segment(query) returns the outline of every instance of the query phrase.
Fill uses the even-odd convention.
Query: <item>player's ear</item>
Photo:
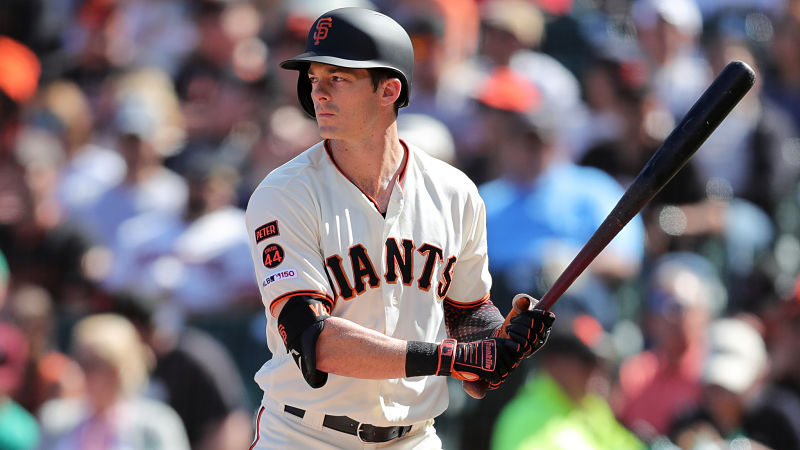
[[[388,78],[382,82],[381,97],[381,106],[393,105],[400,95],[402,91],[402,85],[401,81],[397,78]]]

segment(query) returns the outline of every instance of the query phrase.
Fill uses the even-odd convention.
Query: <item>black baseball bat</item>
[[[743,61],[731,61],[713,81],[675,128],[654,153],[604,221],[536,305],[536,309],[549,310],[576,279],[623,228],[678,172],[751,88],[755,80],[755,72]],[[485,396],[486,382],[464,382],[464,389],[476,399]],[[519,312],[518,304],[513,307],[501,329]]]
[[[604,221],[541,299],[535,308],[543,310],[549,310],[582,272],[622,229],[678,172],[751,88],[755,80],[755,72],[743,61],[733,61],[728,64],[700,97],[680,122],[654,153]]]

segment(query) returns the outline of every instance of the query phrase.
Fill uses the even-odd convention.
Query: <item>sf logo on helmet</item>
[[[316,30],[313,36],[315,40],[315,45],[319,45],[320,41],[324,40],[327,37],[329,28],[332,26],[332,18],[327,17],[319,20],[316,25]]]

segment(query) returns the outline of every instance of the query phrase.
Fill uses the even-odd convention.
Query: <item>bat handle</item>
[[[512,301],[512,309],[507,315],[503,323],[495,335],[496,337],[509,338],[505,330],[511,319],[520,313],[521,311],[529,309],[531,305],[531,297],[526,294],[517,294]],[[479,399],[484,398],[489,384],[484,380],[477,380],[475,381],[462,381],[462,387],[467,394],[474,398]]]

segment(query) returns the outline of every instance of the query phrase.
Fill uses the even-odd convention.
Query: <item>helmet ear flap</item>
[[[298,99],[303,109],[311,118],[315,118],[314,105],[311,96],[311,84],[308,78],[308,71],[306,67],[305,71],[300,69],[298,78],[297,87]]]

